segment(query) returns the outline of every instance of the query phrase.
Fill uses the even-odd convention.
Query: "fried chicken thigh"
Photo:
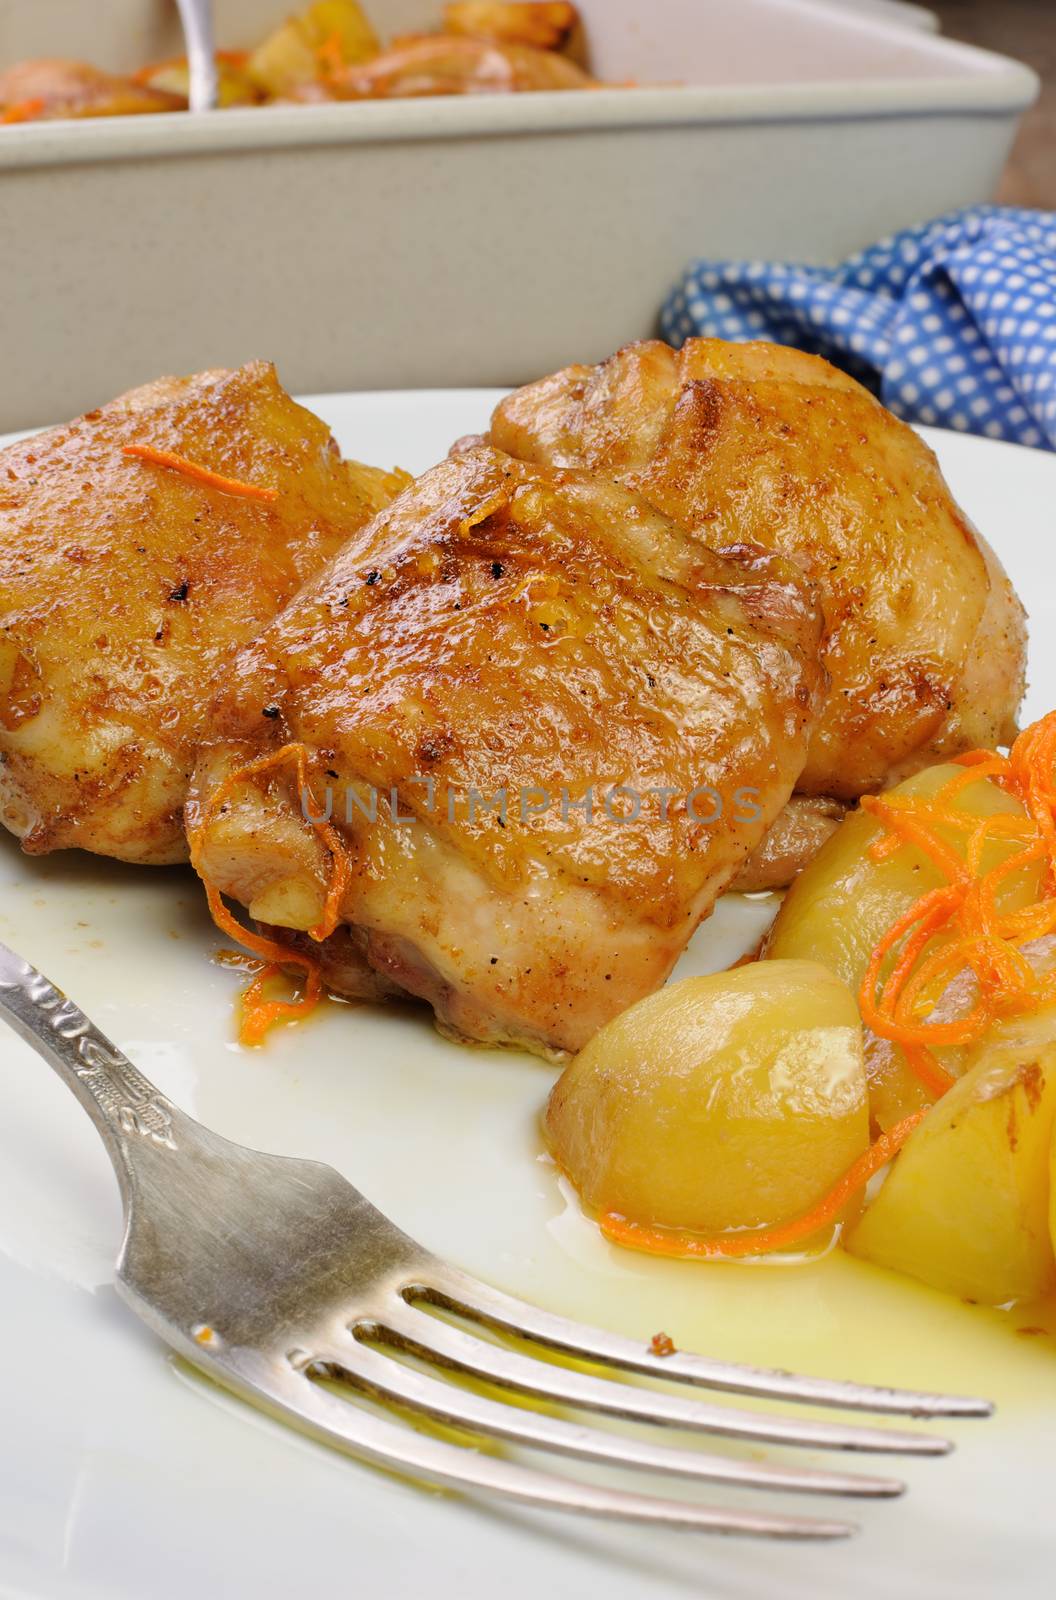
[[[299,587],[407,481],[343,461],[326,427],[287,396],[270,365],[255,362],[237,371],[216,371],[149,384],[74,422],[0,451],[0,818],[34,854],[73,845],[133,862],[168,863],[186,859],[181,807],[216,675],[229,655],[273,618]],[[219,484],[125,453],[129,445],[173,453],[179,461],[223,475]]]
[[[406,992],[430,1001],[444,1030],[469,1040],[520,1044],[547,1055],[578,1049],[604,1022],[662,983],[694,930],[787,800],[803,764],[821,687],[819,610],[798,569],[751,546],[716,554],[634,495],[600,476],[540,469],[483,446],[448,459],[406,490],[236,658],[217,695],[186,813],[201,876],[301,950],[315,946],[329,982],[348,994]],[[329,845],[316,824],[328,814],[337,840]]]
[[[0,124],[27,121],[90,118],[134,114],[154,114],[186,109],[186,96],[108,73],[86,63],[51,58],[22,61],[0,72]]]
[[[507,43],[527,44],[539,49],[562,50],[581,23],[576,7],[567,0],[495,0],[453,0],[444,6],[443,19],[445,32]]]
[[[335,72],[325,85],[325,94],[336,99],[366,99],[579,90],[595,86],[595,81],[571,60],[556,52],[522,44],[444,34],[408,36],[373,59]]]
[[[659,341],[631,345],[597,367],[573,366],[513,393],[496,410],[488,441],[528,463],[593,471],[622,484],[686,527],[712,550],[749,540],[798,563],[819,589],[825,616],[824,664],[831,683],[797,788],[806,795],[850,800],[969,748],[1009,742],[1024,687],[1025,637],[1022,607],[996,558],[953,502],[930,448],[855,381],[819,358],[779,346],[692,339],[678,353]]]

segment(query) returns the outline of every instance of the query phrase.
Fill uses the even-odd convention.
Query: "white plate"
[[[807,1269],[696,1267],[647,1260],[604,1245],[541,1159],[535,1121],[554,1072],[525,1056],[458,1049],[409,1016],[336,1008],[252,1054],[231,1043],[236,975],[209,962],[218,941],[189,872],[132,870],[77,855],[29,861],[6,837],[0,843],[0,934],[68,990],[169,1095],[220,1132],[254,1146],[331,1161],[427,1246],[515,1293],[645,1340],[662,1328],[680,1344],[728,1357],[866,1379],[985,1392],[1000,1402],[995,1422],[957,1425],[957,1455],[907,1467],[908,1498],[863,1508],[861,1539],[809,1549],[629,1530],[427,1493],[314,1446],[218,1393],[177,1365],[119,1302],[110,1283],[120,1224],[117,1190],[101,1145],[77,1104],[30,1051],[0,1031],[0,1593],[10,1600],[183,1600],[195,1594],[295,1600],[314,1595],[396,1596],[427,1588],[442,1600],[606,1595],[606,1600],[802,1596],[871,1600],[1051,1595],[1051,1442],[1056,1414],[1056,1355],[1051,1338],[1016,1336],[1025,1319],[966,1307],[838,1255]],[[1056,607],[1049,582],[1056,458],[970,438],[933,436],[956,495],[992,539],[1033,612],[1031,713],[1056,699]],[[441,456],[450,440],[487,422],[492,392],[326,397],[313,402],[350,454],[419,470]],[[765,908],[735,899],[696,938],[687,967],[722,965],[753,938]]]

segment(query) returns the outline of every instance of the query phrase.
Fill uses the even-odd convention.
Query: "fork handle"
[[[107,1147],[126,1198],[132,1178],[133,1154],[136,1144],[145,1141],[161,1149],[176,1151],[178,1126],[189,1121],[65,995],[29,963],[0,942],[0,1016],[51,1065],[88,1111]]]

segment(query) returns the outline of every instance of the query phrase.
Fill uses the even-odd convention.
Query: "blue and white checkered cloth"
[[[666,339],[677,346],[693,334],[734,340],[767,339],[821,354],[871,387],[894,413],[910,420],[1056,450],[1056,214],[980,205],[891,236],[834,268],[759,262],[695,261],[667,301],[661,321]]]

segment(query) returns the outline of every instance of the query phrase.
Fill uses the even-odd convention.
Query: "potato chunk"
[[[933,863],[916,847],[904,846],[881,863],[873,860],[868,851],[884,830],[865,810],[852,812],[790,887],[767,942],[768,957],[816,960],[840,976],[856,992],[872,952],[887,929],[922,894],[945,881]],[[1024,814],[1018,802],[990,780],[982,779],[964,789],[956,807],[977,818],[997,813]],[[891,792],[897,795],[933,795],[963,769],[945,763],[916,774]],[[983,852],[982,869],[984,873],[1020,845],[995,839]],[[1015,886],[1019,904],[1037,895],[1040,869],[1018,875]],[[963,851],[963,834],[940,828],[950,845]]]
[[[974,1301],[995,1304],[1039,1297],[1056,1283],[1056,1268],[1049,1228],[1049,1166],[1056,1092],[1056,1010],[1003,1025],[975,1048],[973,1064],[912,1133],[877,1196],[845,1242],[853,1253]]]
[[[257,87],[268,95],[282,97],[339,69],[367,61],[378,53],[380,45],[371,23],[356,0],[318,0],[302,12],[289,18],[253,51],[246,65],[247,75]]]
[[[602,1028],[568,1067],[551,1094],[545,1124],[555,1157],[590,1206],[641,1222],[704,1233],[776,1225],[809,1210],[868,1145],[868,1118],[860,1023],[852,995],[839,979],[813,962],[786,961],[761,963],[673,984],[640,1002]]]
[[[920,896],[944,881],[937,867],[916,847],[904,845],[881,863],[872,859],[869,849],[884,832],[877,821],[864,810],[850,814],[789,889],[766,943],[767,958],[817,961],[842,978],[857,995],[872,952],[886,931]],[[867,1034],[866,1049],[872,1114],[880,1128],[886,1128],[929,1102],[897,1047]],[[1020,803],[991,781],[983,778],[967,787],[957,799],[957,808],[978,817],[999,813],[1023,815]],[[1004,910],[1026,904],[1039,893],[1041,868],[1037,865],[1017,871],[1001,888],[997,901]],[[912,776],[892,792],[896,794],[932,796],[962,768],[945,763]],[[983,849],[981,866],[984,873],[1021,846],[1011,841],[994,839]],[[965,835],[953,829],[938,829],[950,845],[963,855]],[[938,1052],[944,1066],[956,1075],[963,1069],[955,1053]]]

